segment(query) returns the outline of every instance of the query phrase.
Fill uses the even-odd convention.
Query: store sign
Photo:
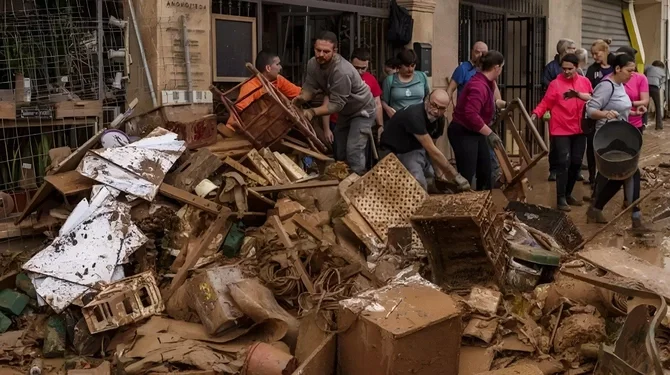
[[[207,5],[205,4],[200,4],[195,2],[179,1],[170,1],[168,0],[166,3],[166,7],[169,8],[178,8],[194,10],[207,10]]]

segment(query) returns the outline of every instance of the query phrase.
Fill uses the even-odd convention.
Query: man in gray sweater
[[[299,106],[311,100],[316,92],[322,91],[327,95],[329,100],[319,107],[307,109],[303,112],[307,119],[338,113],[338,119],[334,133],[335,141],[337,145],[335,158],[339,161],[346,161],[352,171],[360,175],[364,174],[366,170],[366,163],[365,152],[371,130],[375,122],[376,105],[368,85],[364,83],[360,75],[353,65],[336,52],[337,38],[333,32],[323,32],[314,43],[315,57],[311,58],[307,64],[305,80],[300,94],[293,100],[293,104]]]

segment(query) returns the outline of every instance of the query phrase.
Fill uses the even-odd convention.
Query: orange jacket
[[[297,86],[279,74],[277,79],[271,83],[289,99],[292,99],[300,94],[301,88]],[[265,94],[265,89],[259,89],[247,97],[236,104],[236,108],[240,113],[255,101]],[[260,80],[256,77],[241,86],[238,97],[241,98],[260,87],[262,87]],[[231,114],[226,125],[229,129],[234,130],[232,125],[235,121],[233,116]]]

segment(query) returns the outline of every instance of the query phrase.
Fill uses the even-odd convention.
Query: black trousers
[[[556,147],[554,136],[550,136],[550,144],[549,146],[550,150],[548,155],[549,169],[550,173],[555,172],[553,173],[558,173],[558,169],[560,168],[559,164],[561,163],[557,154],[557,145]]]
[[[653,100],[656,109],[655,114],[656,125],[655,126],[656,129],[663,129],[663,120],[662,116],[663,110],[663,104],[661,101],[661,96],[660,87],[651,85],[649,87],[649,92],[651,100]]]
[[[595,185],[596,175],[596,168],[595,153],[593,143],[594,136],[595,132],[590,132],[592,133],[586,134],[586,153],[587,165],[589,173],[589,180],[592,187]]]
[[[561,199],[571,195],[581,169],[581,165],[587,141],[585,134],[576,134],[578,135],[560,136],[552,136],[552,146],[555,151],[556,165],[556,187],[557,199]]]
[[[452,122],[449,126],[447,132],[448,138],[455,155],[456,160],[457,170],[462,176],[470,182],[474,190],[488,190],[492,189],[492,169],[491,150],[488,144],[486,137],[479,133],[470,130],[460,124]],[[472,182],[476,176],[476,187]]]
[[[626,181],[616,180],[610,180],[600,174],[598,174],[596,178],[595,197],[594,208],[602,210],[607,203],[611,200],[624,185]],[[632,200],[629,204],[639,199],[641,186],[641,175],[639,169],[638,169],[633,176],[633,185]],[[637,206],[633,208],[633,212],[637,212],[641,210]]]

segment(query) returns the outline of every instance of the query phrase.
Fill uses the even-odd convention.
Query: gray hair
[[[582,48],[580,48],[575,51],[575,54],[578,58],[580,62],[587,62],[588,57],[588,53],[586,49]]]
[[[569,39],[560,39],[557,44],[556,49],[558,54],[561,55],[565,54],[566,50],[571,46],[577,45],[576,44],[573,40]]]

